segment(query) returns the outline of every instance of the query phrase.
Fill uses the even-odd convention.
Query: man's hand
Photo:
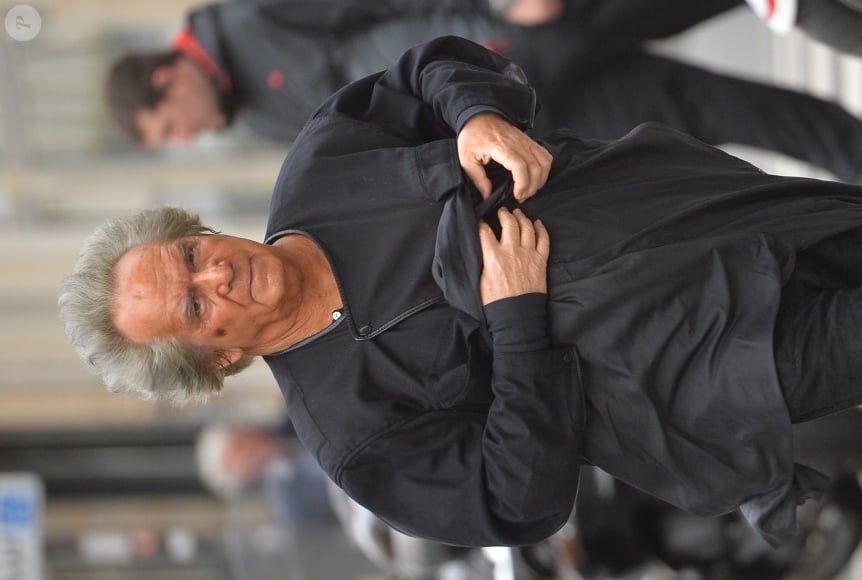
[[[484,265],[480,280],[480,293],[482,304],[486,305],[497,300],[532,293],[547,293],[546,269],[549,252],[549,234],[540,220],[533,222],[518,208],[512,213],[501,207],[498,211],[498,216],[501,226],[501,237],[499,242],[487,222],[479,222],[479,237]]]
[[[530,197],[545,184],[551,167],[552,157],[548,151],[502,117],[494,113],[484,112],[471,117],[464,125],[458,135],[457,144],[460,164],[468,177],[476,187],[485,200],[492,192],[492,184],[486,174],[484,166],[492,159],[507,169],[512,173],[514,182],[514,196],[521,203]]]
[[[555,21],[562,15],[563,9],[563,4],[562,0],[513,0],[505,11],[504,15],[505,19],[513,24],[526,27],[536,26]]]

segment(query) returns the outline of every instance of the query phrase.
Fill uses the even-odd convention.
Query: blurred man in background
[[[470,550],[457,548],[405,535],[393,529],[330,482],[314,458],[302,447],[290,422],[275,428],[251,425],[214,424],[202,429],[197,441],[196,454],[199,475],[205,486],[217,496],[232,504],[254,491],[262,492],[275,518],[297,532],[294,536],[295,541],[314,550],[319,543],[329,550],[346,549],[346,540],[377,568],[405,579],[422,580],[435,578],[442,566],[449,565],[463,567],[464,578],[472,578],[470,568],[479,564],[471,561]]]
[[[805,94],[722,75],[643,51],[642,42],[672,36],[710,17],[742,4],[742,0],[605,0],[599,3],[580,0],[441,1],[435,0],[382,2],[286,0],[230,1],[193,10],[169,51],[126,55],[115,63],[107,79],[107,102],[116,124],[134,139],[153,148],[171,143],[188,144],[201,133],[225,128],[240,119],[256,133],[279,141],[292,142],[315,107],[344,84],[388,67],[406,48],[444,34],[454,34],[477,41],[520,64],[543,104],[535,126],[538,133],[566,126],[592,138],[619,138],[641,122],[660,121],[714,145],[734,143],[777,152],[826,169],[844,182],[859,182],[858,159],[862,158],[862,122],[837,104]]]
[[[288,424],[278,429],[271,429],[250,425],[226,425],[218,424],[205,428],[198,437],[196,452],[199,474],[206,487],[225,500],[236,500],[252,490],[260,490],[265,494],[268,504],[278,519],[291,525],[328,525],[336,522],[327,494],[324,475],[317,464],[296,438]]]

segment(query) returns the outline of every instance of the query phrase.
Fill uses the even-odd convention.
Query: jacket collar
[[[211,81],[217,92],[220,108],[230,124],[240,108],[242,98],[227,64],[228,59],[222,41],[219,5],[212,5],[193,12],[189,15],[188,23],[174,38],[171,46],[197,65]]]

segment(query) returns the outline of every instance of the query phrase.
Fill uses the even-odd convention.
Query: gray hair
[[[66,336],[90,371],[100,376],[109,391],[125,393],[148,400],[165,398],[174,403],[183,403],[189,400],[205,400],[210,394],[222,391],[225,376],[237,373],[247,367],[254,358],[245,356],[238,362],[225,368],[215,364],[220,355],[212,349],[189,345],[173,339],[158,340],[147,344],[138,344],[128,339],[115,328],[112,318],[112,306],[114,299],[114,267],[120,258],[133,247],[150,242],[214,233],[212,229],[203,225],[198,215],[182,208],[163,207],[144,211],[131,216],[111,219],[102,224],[84,243],[73,271],[61,284],[58,302],[60,317],[65,326]]]

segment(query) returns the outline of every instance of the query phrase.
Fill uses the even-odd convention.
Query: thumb
[[[485,171],[485,167],[477,161],[471,161],[468,163],[462,163],[462,167],[468,178],[478,190],[483,200],[490,196],[492,189],[492,184]]]

